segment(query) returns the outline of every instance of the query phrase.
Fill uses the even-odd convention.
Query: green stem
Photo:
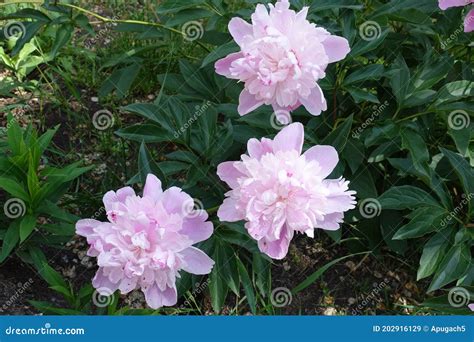
[[[157,27],[165,29],[178,34],[184,35],[184,33],[179,30],[166,26],[162,24],[143,21],[135,20],[120,20],[104,17],[99,14],[71,4],[58,4],[58,5],[71,8],[87,14],[96,18],[104,22],[115,23],[141,24],[142,25]]]
[[[426,112],[422,112],[415,114],[412,115],[398,120],[396,121],[397,123],[408,120],[412,119],[416,117],[417,117],[431,113],[433,112],[430,111],[424,111]]]

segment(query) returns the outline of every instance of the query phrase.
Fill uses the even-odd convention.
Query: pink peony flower
[[[240,18],[233,18],[228,25],[231,34],[236,42],[240,47],[241,51],[230,55],[216,62],[215,67],[217,73],[224,76],[244,82],[245,86],[240,95],[238,111],[240,115],[245,115],[263,104],[272,105],[275,111],[291,111],[302,105],[313,115],[318,115],[327,108],[326,101],[317,81],[325,76],[325,70],[328,64],[341,60],[350,52],[348,41],[344,38],[332,35],[326,30],[311,23],[306,18],[309,7],[305,7],[298,13],[289,9],[289,0],[280,0],[274,5],[269,4],[270,12],[263,4],[258,4],[255,13],[251,15],[252,25]]]
[[[338,163],[338,152],[331,146],[318,145],[311,148],[301,155],[305,131],[301,123],[293,123],[279,132],[273,140],[265,138],[261,140],[253,139],[248,140],[248,155],[242,155],[241,161],[224,162],[219,165],[217,171],[218,176],[232,188],[218,211],[219,220],[232,222],[246,219],[245,226],[252,238],[257,239],[260,250],[276,260],[286,257],[290,242],[296,232],[306,233],[309,237],[314,237],[314,229],[338,230],[343,218],[343,213],[355,206],[354,191],[348,190],[348,182],[343,179],[326,179]]]
[[[103,200],[109,222],[102,222],[92,219],[84,219],[77,222],[76,227],[77,234],[86,237],[90,247],[87,254],[96,258],[99,268],[93,280],[93,285],[102,295],[109,295],[118,289],[123,295],[139,287],[143,291],[148,305],[154,309],[164,306],[171,306],[177,303],[177,292],[175,282],[181,270],[194,274],[202,275],[210,273],[214,263],[204,252],[191,246],[196,243],[208,239],[213,231],[212,222],[206,222],[208,216],[205,210],[193,210],[194,200],[178,187],[172,187],[163,192],[160,180],[149,173],[144,189],[143,197],[137,196],[132,188],[128,187],[106,193]]]
[[[466,6],[470,4],[474,4],[474,0],[439,0],[439,7],[443,10],[453,7]],[[465,33],[474,31],[474,9],[471,9],[468,13],[464,21],[464,29]]]

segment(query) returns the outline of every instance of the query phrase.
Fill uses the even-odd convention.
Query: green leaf
[[[50,22],[51,20],[47,15],[40,11],[35,9],[29,8],[24,8],[16,12],[2,17],[2,21],[4,19],[35,19],[39,21],[42,21],[46,23]]]
[[[271,263],[260,253],[253,253],[253,260],[252,267],[255,277],[255,283],[260,292],[261,296],[265,297],[269,295],[271,291]]]
[[[441,220],[448,215],[447,211],[441,208],[435,207],[423,207],[413,211],[408,217],[410,220],[410,222],[404,225],[394,234],[393,239],[400,240],[419,237],[439,229]]]
[[[23,134],[22,130],[16,121],[10,113],[7,118],[8,122],[7,137],[7,141],[11,150],[14,155],[18,156],[24,154],[26,151],[26,146],[23,138]]]
[[[405,185],[403,186],[398,186],[392,187],[382,194],[378,199],[383,209],[394,209],[398,210],[405,209],[412,209],[421,206],[425,206],[442,207],[433,197],[423,190],[413,186]]]
[[[129,111],[137,114],[157,124],[166,130],[170,134],[174,133],[175,130],[171,121],[168,119],[167,114],[164,110],[156,105],[152,104],[144,103],[135,103],[122,108],[124,110]]]
[[[20,242],[22,242],[31,234],[35,227],[36,223],[36,217],[32,215],[27,215],[22,218],[20,225],[20,234],[19,232],[20,238]]]
[[[19,240],[19,234],[20,224],[19,220],[16,220],[12,222],[8,228],[6,233],[3,239],[2,247],[0,255],[0,263],[4,261],[10,254],[17,244]]]
[[[233,250],[230,245],[221,243],[217,243],[215,249],[214,259],[217,267],[222,277],[225,281],[227,285],[237,296],[239,295],[240,281],[238,268],[237,263],[237,259]]]
[[[310,12],[323,11],[323,10],[334,9],[346,8],[349,9],[361,9],[364,7],[358,1],[354,0],[319,0],[314,2],[310,2]]]
[[[353,119],[353,114],[344,120],[344,122],[331,132],[327,137],[322,140],[323,144],[331,145],[340,153],[342,152],[347,142],[351,130]]]
[[[98,92],[99,96],[103,97],[115,90],[117,98],[122,98],[127,95],[141,68],[141,63],[134,63],[130,65],[120,69],[114,71],[104,82]]]
[[[215,313],[219,313],[221,309],[225,302],[227,296],[228,288],[224,283],[223,279],[219,276],[219,271],[215,266],[210,275],[210,280],[209,287],[211,300],[211,304]]]
[[[237,260],[237,261],[239,272],[247,299],[247,301],[253,314],[255,315],[256,313],[256,299],[252,282],[246,269],[245,265],[238,259]]]
[[[16,42],[15,46],[11,53],[12,57],[18,55],[23,48],[36,34],[45,24],[45,22],[43,21],[31,21],[29,22],[23,22],[25,28],[24,32],[21,36]]]
[[[359,252],[361,253],[356,253],[344,256],[334,260],[326,264],[313,273],[309,276],[302,282],[295,287],[292,291],[293,295],[303,290],[312,284],[318,279],[330,268],[336,264],[348,258],[363,254],[368,254],[371,252]]]
[[[13,196],[27,202],[29,201],[29,195],[21,184],[14,180],[6,177],[0,177],[0,187]]]
[[[190,8],[194,8],[196,6],[202,5],[206,2],[203,0],[166,0],[161,2],[160,3],[156,13],[161,14],[169,14],[179,12],[186,9]]]
[[[446,230],[442,230],[431,237],[428,241],[424,246],[421,258],[419,263],[420,265],[417,272],[417,280],[425,278],[431,275],[435,272],[450,246],[451,245],[450,236],[451,234]]]
[[[369,41],[362,39],[358,40],[351,49],[351,51],[349,55],[349,57],[356,57],[362,55],[375,49],[383,43],[389,32],[388,30],[383,30],[378,36],[377,38],[369,40]],[[378,29],[377,32],[378,34]]]
[[[445,102],[450,102],[459,100],[463,98],[472,98],[474,95],[474,82],[465,80],[457,81],[446,84],[438,91],[436,98],[435,107]]]
[[[173,141],[174,137],[167,131],[161,127],[156,125],[146,124],[137,124],[121,129],[115,132],[115,134],[125,139],[141,142],[149,143],[153,143]]]
[[[376,95],[373,94],[367,90],[349,86],[349,87],[346,88],[356,103],[360,103],[366,101],[378,104],[380,103]]]
[[[208,55],[204,58],[201,67],[205,67],[205,66],[218,60],[232,53],[239,51],[239,47],[233,40],[225,44],[221,45],[215,49]]]
[[[453,168],[458,177],[459,178],[464,189],[464,199],[468,198],[467,199],[469,206],[469,212],[472,218],[474,215],[474,207],[472,199],[474,192],[474,170],[465,159],[456,153],[440,147],[441,152],[446,156]]]
[[[428,177],[430,173],[428,164],[429,160],[429,153],[425,142],[423,138],[416,132],[410,129],[405,129],[400,132],[402,139],[402,147],[408,150],[410,154],[411,159],[416,170],[422,174]]]
[[[357,69],[346,77],[344,80],[344,85],[349,85],[354,83],[363,82],[369,80],[376,80],[380,79],[383,75],[384,71],[384,66],[380,64],[373,64]]]
[[[158,165],[151,156],[149,151],[146,146],[143,141],[140,148],[138,162],[139,172],[141,176],[141,181],[144,185],[148,174],[152,174],[156,176],[161,180],[163,188],[166,188],[167,181],[165,176],[162,171]]]
[[[64,24],[66,25],[62,25],[57,29],[53,47],[52,48],[50,54],[51,58],[55,58],[57,55],[60,49],[68,43],[72,36],[72,34],[74,30],[74,26],[71,24]]]
[[[404,101],[408,94],[408,90],[410,86],[410,71],[403,57],[399,55],[393,64],[393,68],[390,73],[391,74],[390,83],[393,92],[397,100],[397,102],[400,108],[403,107]]]
[[[469,266],[471,261],[471,256],[469,248],[466,244],[460,244],[452,247],[446,254],[437,270],[429,287],[428,292],[434,291],[450,283],[464,275],[465,272]]]

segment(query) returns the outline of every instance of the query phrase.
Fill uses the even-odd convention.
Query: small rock
[[[337,310],[333,307],[329,307],[324,310],[323,315],[329,316],[333,316],[337,314]]]
[[[92,97],[89,99],[93,102],[97,103],[99,101],[98,97]]]

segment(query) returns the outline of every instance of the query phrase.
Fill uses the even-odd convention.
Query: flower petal
[[[264,102],[256,99],[255,97],[256,96],[249,93],[248,90],[244,89],[240,94],[239,99],[238,112],[241,116],[245,115],[254,110],[263,104]]]
[[[470,10],[466,16],[465,20],[464,21],[464,32],[466,32],[466,33],[474,31],[474,8]]]
[[[449,8],[454,7],[464,6],[468,4],[469,3],[465,0],[439,0],[439,5],[440,9],[445,10]]]
[[[154,200],[158,200],[161,196],[163,192],[162,189],[162,184],[160,180],[154,175],[152,174],[148,174],[146,180],[144,188],[143,195],[144,196],[153,198]]]
[[[92,219],[83,219],[76,222],[76,234],[87,238],[88,237],[94,234],[95,234],[94,229],[95,228],[101,224],[102,224],[102,222]]]
[[[307,150],[304,154],[307,160],[313,160],[317,161],[321,168],[320,176],[325,179],[334,169],[337,165],[339,160],[337,151],[334,147],[327,145],[316,145]]]
[[[227,56],[226,57],[219,60],[215,63],[215,70],[217,74],[230,78],[233,78],[231,72],[231,66],[234,61],[242,57],[244,55],[240,52],[236,52],[238,53],[232,53]]]
[[[281,151],[288,151],[295,150],[299,153],[301,153],[304,140],[304,129],[302,123],[292,123],[281,130],[275,137],[273,141],[273,148],[274,152]]]
[[[217,170],[217,174],[221,180],[225,182],[232,188],[238,187],[238,183],[237,179],[243,176],[243,174],[234,167],[234,161],[228,161],[222,163],[218,165]]]
[[[328,35],[326,39],[322,43],[325,49],[327,55],[329,59],[329,63],[337,62],[345,58],[350,51],[349,43],[345,38],[333,35]]]
[[[190,247],[180,252],[186,264],[182,266],[183,270],[189,273],[199,275],[209,274],[211,272],[214,262],[208,255],[199,249],[194,247]]]
[[[327,104],[322,91],[317,83],[314,88],[311,89],[311,92],[307,98],[300,97],[299,100],[301,103],[311,115],[317,116],[321,114],[321,111],[327,110]]]
[[[264,238],[258,241],[258,245],[260,250],[261,251],[269,256],[274,259],[280,260],[284,258],[288,253],[289,245],[294,233],[290,230],[285,227],[282,231],[280,239],[273,241],[269,241],[268,239]]]
[[[236,201],[230,197],[225,199],[223,203],[219,208],[217,214],[217,215],[221,221],[230,222],[234,222],[242,220],[245,218],[244,214],[237,210],[236,205]]]
[[[197,243],[208,239],[212,235],[213,231],[213,226],[212,222],[203,222],[207,220],[207,215],[206,211],[202,210],[202,214],[197,217],[187,218],[183,221],[183,225],[179,233],[187,236],[193,243]]]
[[[273,152],[273,141],[269,139],[265,138],[262,138],[260,142],[258,139],[252,138],[248,140],[247,145],[247,151],[249,155],[251,158],[255,158],[259,160],[264,154]]]
[[[242,45],[244,41],[246,36],[252,35],[253,33],[252,25],[248,23],[244,20],[240,18],[236,17],[235,17],[230,20],[228,27],[230,33],[238,45],[240,46]]]

